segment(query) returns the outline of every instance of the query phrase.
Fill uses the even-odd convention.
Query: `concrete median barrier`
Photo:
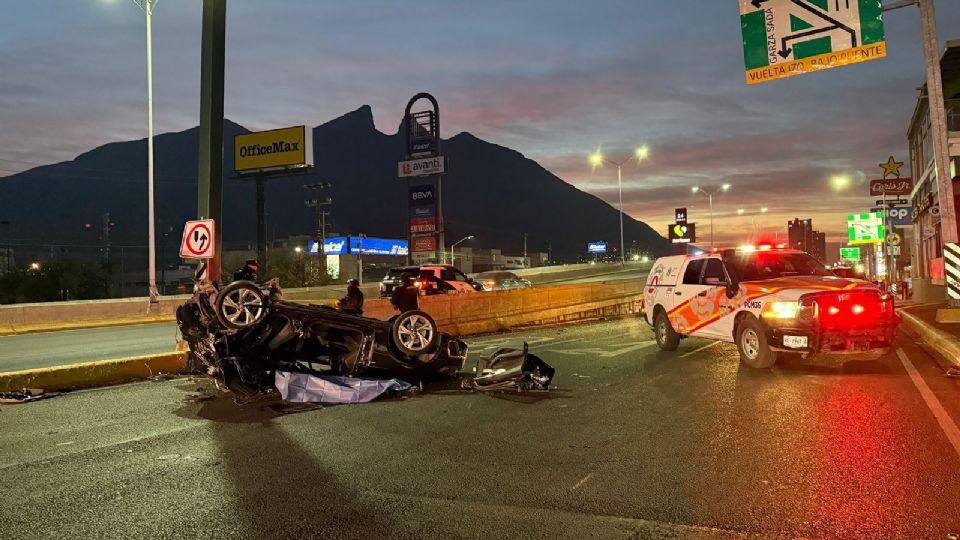
[[[422,297],[421,308],[433,316],[441,330],[455,336],[497,332],[519,327],[570,322],[580,320],[631,315],[639,313],[643,284],[638,280],[620,280],[614,281],[524,289]],[[41,388],[49,391],[95,387],[145,379],[161,373],[177,374],[187,372],[187,352],[180,350],[170,353],[85,363],[0,374],[0,391],[20,390],[26,388]],[[375,299],[366,301],[365,316],[386,320],[396,313],[388,300]],[[179,298],[174,305],[163,308],[173,311],[185,298]]]
[[[187,372],[187,353],[182,351],[156,355],[151,355],[103,361],[82,363],[54,367],[13,372],[0,373],[0,391],[14,391],[29,388],[35,388],[51,391],[88,388],[146,379],[160,374],[178,374]]]

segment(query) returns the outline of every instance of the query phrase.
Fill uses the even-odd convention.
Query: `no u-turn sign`
[[[180,257],[184,259],[206,259],[214,257],[214,241],[215,227],[214,220],[198,220],[196,221],[188,221],[185,226],[180,251]]]

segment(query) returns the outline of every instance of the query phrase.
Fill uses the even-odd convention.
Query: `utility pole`
[[[525,259],[528,255],[527,244],[528,234],[524,232],[523,237],[523,256]]]
[[[943,245],[960,242],[960,234],[958,234],[957,211],[954,202],[952,179],[950,175],[950,161],[947,126],[940,63],[940,50],[936,27],[934,0],[903,0],[882,6],[885,12],[913,5],[919,6],[921,27],[921,37],[924,53],[926,71],[928,108],[931,126],[931,137],[933,142],[941,225],[941,241]],[[947,298],[951,304],[956,305],[957,301]]]

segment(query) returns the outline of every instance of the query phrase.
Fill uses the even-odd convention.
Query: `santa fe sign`
[[[882,58],[887,56],[882,15],[882,0],[739,0],[747,84],[754,84],[844,65]]]

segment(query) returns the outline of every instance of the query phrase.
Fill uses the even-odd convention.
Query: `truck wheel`
[[[738,330],[736,340],[741,362],[752,368],[763,369],[773,366],[777,359],[778,353],[770,348],[766,338],[766,334],[760,322],[751,317],[744,320]]]
[[[413,310],[402,313],[395,318],[391,327],[391,338],[393,343],[400,352],[409,356],[415,356],[432,352],[439,341],[439,334],[436,323],[428,313],[418,310]]]
[[[660,349],[666,351],[673,351],[678,348],[680,340],[680,335],[672,328],[667,315],[664,311],[659,311],[654,317],[654,331],[657,343]]]
[[[230,284],[218,292],[214,307],[218,320],[226,327],[233,330],[238,330],[250,327],[260,322],[264,317],[266,313],[267,302],[263,293],[257,285],[250,281],[241,280]]]

